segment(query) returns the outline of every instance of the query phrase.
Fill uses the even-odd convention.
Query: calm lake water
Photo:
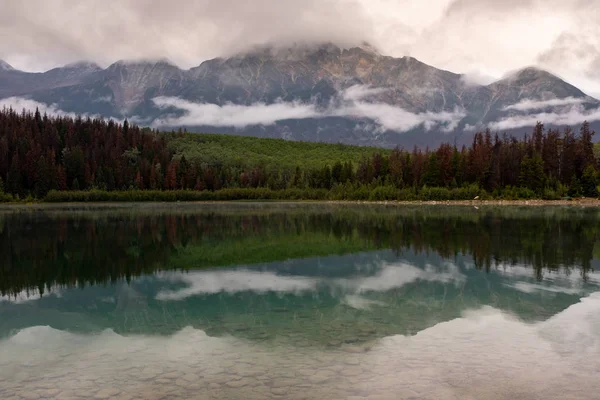
[[[336,205],[320,204],[226,204],[121,205],[0,208],[0,399],[490,399],[598,399],[600,388],[600,209],[571,207],[492,207]]]

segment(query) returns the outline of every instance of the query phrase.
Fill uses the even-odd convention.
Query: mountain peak
[[[357,49],[365,53],[368,53],[372,55],[381,56],[381,54],[379,50],[374,46],[367,42],[362,42],[361,44],[355,47],[350,48],[350,50],[355,49]]]
[[[272,58],[280,60],[297,60],[305,58],[312,55],[321,54],[340,54],[342,51],[340,47],[331,42],[319,43],[307,43],[297,42],[287,46],[271,44],[258,45],[251,48],[249,50],[243,51],[232,56],[231,59],[243,59],[251,57],[268,58]]]
[[[167,58],[158,58],[154,59],[148,58],[147,59],[119,60],[109,66],[108,69],[112,69],[126,67],[149,66],[165,66],[179,68]]]
[[[547,71],[534,66],[530,66],[511,73],[502,79],[487,86],[493,90],[505,90],[501,88],[512,88],[515,92],[513,97],[518,96],[532,98],[546,98],[553,97],[557,98],[574,97],[587,97],[585,93],[559,77]]]
[[[549,79],[558,80],[562,81],[562,79],[551,73],[547,71],[537,67],[533,66],[529,66],[510,73],[502,80],[514,82],[529,82],[542,79]]]
[[[67,64],[62,68],[68,69],[81,70],[101,70],[102,68],[97,64],[92,62],[86,61],[79,61]]]
[[[9,64],[3,60],[0,60],[0,70],[7,71],[14,71],[15,69]]]
[[[341,46],[332,42],[309,43],[301,42],[297,42],[286,46],[271,44],[265,44],[256,46],[248,50],[233,55],[230,59],[242,59],[254,57],[265,58],[272,58],[283,61],[294,61],[308,58],[309,57],[332,56],[339,56],[347,52],[354,53],[361,53],[379,57],[381,54],[377,48],[367,42],[363,42],[357,45],[349,46]]]

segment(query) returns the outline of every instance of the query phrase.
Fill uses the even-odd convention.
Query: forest
[[[522,139],[488,131],[475,133],[470,146],[442,145],[436,149],[384,149],[336,144],[312,143],[226,135],[198,134],[183,131],[161,132],[111,120],[46,116],[39,113],[6,109],[0,110],[0,201],[42,200],[51,201],[143,201],[275,199],[356,200],[469,200],[477,196],[482,199],[555,199],[598,196],[599,175],[598,146],[592,140],[595,133],[586,121],[577,129],[546,129],[541,122]]]

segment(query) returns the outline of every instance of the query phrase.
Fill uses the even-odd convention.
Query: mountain
[[[13,68],[7,63],[0,60],[0,98],[15,96],[25,96],[34,97],[33,93],[41,93],[56,88],[88,83],[92,82],[97,73],[103,71],[98,65],[91,63],[84,62],[69,64],[63,67],[53,69],[43,73],[30,73],[17,70]]]
[[[0,71],[11,71],[15,69],[9,64],[3,60],[0,60]]]
[[[346,50],[330,43],[319,46],[297,45],[288,48],[262,47],[229,57],[209,60],[192,69],[183,70],[166,60],[119,61],[103,69],[92,63],[76,63],[42,73],[28,73],[15,70],[4,62],[0,62],[0,98],[15,96],[28,97],[39,102],[53,104],[65,111],[124,118],[129,117],[140,123],[164,127],[178,127],[185,124],[188,130],[229,133],[312,141],[339,142],[390,147],[397,145],[436,145],[443,141],[468,142],[474,130],[489,126],[498,130],[521,133],[529,131],[539,113],[551,114],[555,119],[541,122],[562,124],[561,114],[572,112],[582,113],[600,107],[600,102],[556,76],[542,70],[530,67],[515,72],[487,86],[470,83],[467,76],[435,68],[411,57],[396,58],[383,55],[367,44]]]

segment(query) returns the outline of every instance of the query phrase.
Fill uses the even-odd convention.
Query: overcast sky
[[[600,25],[596,20],[600,13],[600,0],[252,0],[0,0],[0,58],[17,68],[36,72],[79,60],[92,60],[103,66],[120,59],[153,58],[165,57],[184,68],[194,67],[206,59],[236,53],[256,44],[333,41],[345,47],[367,40],[385,54],[396,56],[410,55],[436,67],[469,74],[484,81],[528,65],[538,65],[555,73],[593,95],[600,96]]]

